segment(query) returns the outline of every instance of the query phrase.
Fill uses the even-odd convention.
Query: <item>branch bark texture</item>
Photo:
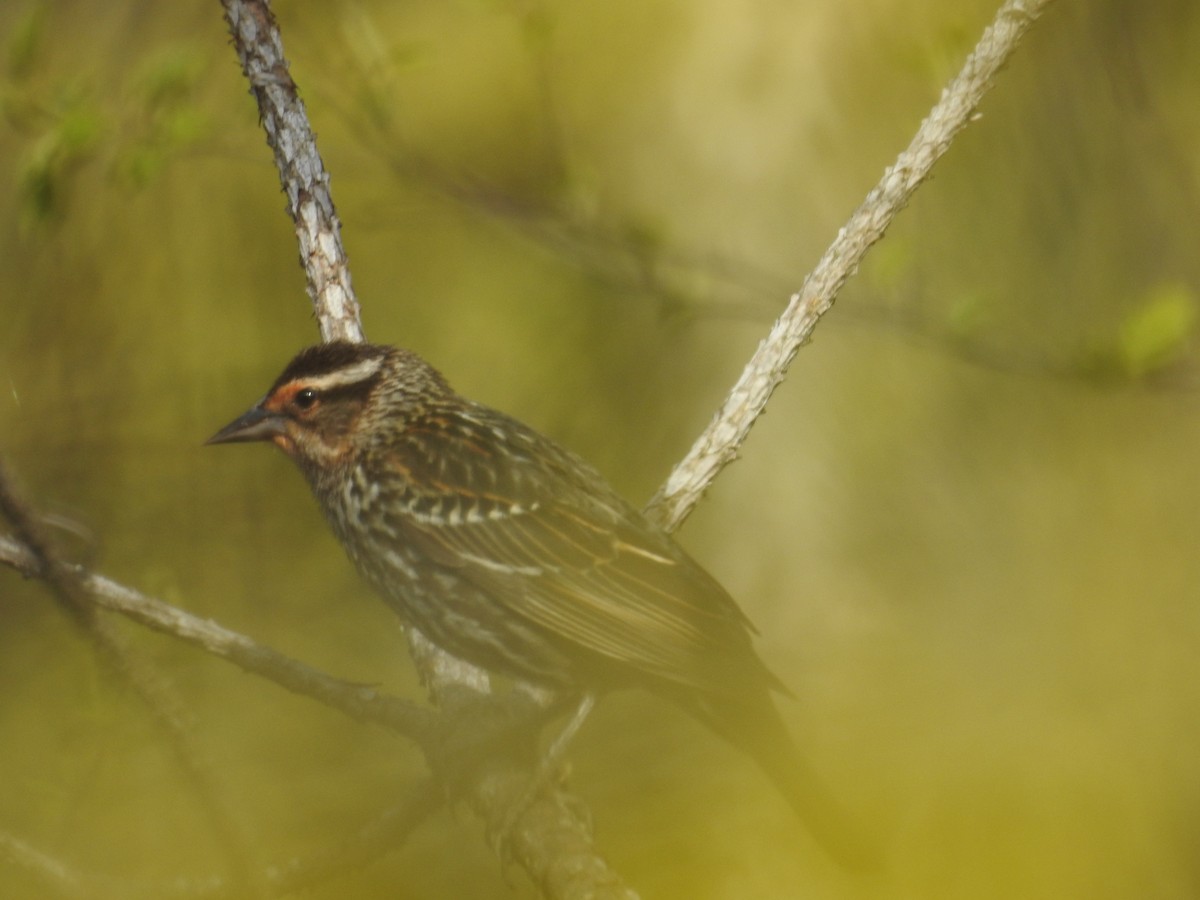
[[[353,289],[338,219],[329,189],[329,176],[325,168],[296,85],[291,76],[276,21],[267,0],[222,0],[235,48],[260,113],[260,120],[273,153],[296,233],[308,290],[323,340],[364,341],[360,310]]]
[[[1009,0],[1005,2],[953,81],[948,85],[906,149],[897,158],[845,224],[760,345],[710,423],[647,506],[647,514],[671,532],[681,524],[723,468],[733,461],[776,388],[782,383],[797,352],[809,340],[820,318],[831,309],[839,290],[856,271],[871,246],[882,238],[887,228],[948,149],[956,135],[975,119],[977,106],[1029,28],[1053,0]]]

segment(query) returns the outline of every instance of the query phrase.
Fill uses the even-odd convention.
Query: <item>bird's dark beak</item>
[[[207,445],[223,443],[265,441],[273,440],[285,435],[285,421],[283,416],[265,409],[261,405],[257,405],[219,431],[205,442]]]

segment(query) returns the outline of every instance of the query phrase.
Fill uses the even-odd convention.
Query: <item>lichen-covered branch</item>
[[[235,48],[259,110],[261,122],[274,156],[297,236],[301,262],[306,275],[308,292],[324,339],[363,340],[359,306],[353,292],[347,257],[329,187],[329,180],[295,82],[291,77],[278,28],[267,0],[222,0]]]

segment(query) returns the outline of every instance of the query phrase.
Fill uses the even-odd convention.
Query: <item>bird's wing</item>
[[[750,624],[724,589],[667,536],[621,500],[589,465],[513,420],[482,407],[470,407],[453,421],[414,422],[387,446],[389,478],[396,480],[384,493],[405,498],[390,518],[389,529],[418,546],[433,563],[455,570],[517,616],[544,629],[555,640],[676,684],[718,693],[737,691],[747,678],[779,688],[750,647]]]

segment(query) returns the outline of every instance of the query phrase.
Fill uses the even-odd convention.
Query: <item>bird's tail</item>
[[[705,704],[697,713],[704,722],[733,745],[754,759],[771,780],[812,834],[833,859],[849,871],[873,871],[881,866],[881,855],[879,849],[841,807],[802,756],[768,694],[764,692],[760,700],[726,705]]]

